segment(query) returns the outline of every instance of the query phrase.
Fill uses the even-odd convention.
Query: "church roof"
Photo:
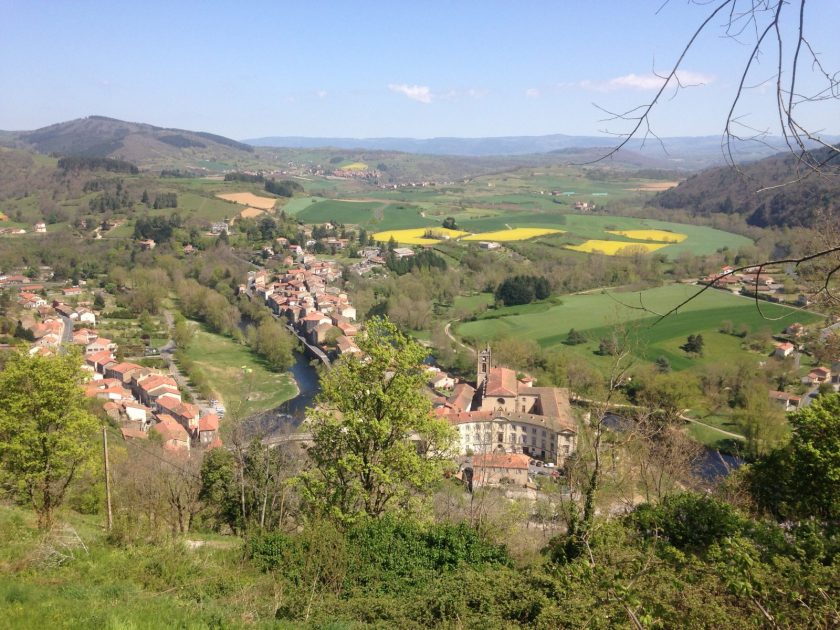
[[[518,383],[515,371],[507,368],[500,367],[490,368],[486,386],[485,395],[492,397],[512,397],[517,395],[518,391]]]

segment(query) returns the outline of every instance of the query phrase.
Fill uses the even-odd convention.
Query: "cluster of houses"
[[[380,247],[370,246],[361,249],[359,253],[361,260],[353,264],[349,268],[350,272],[360,276],[364,275],[384,267],[386,262]],[[399,249],[409,249],[412,255],[414,254],[413,250],[406,248]]]
[[[264,269],[249,272],[247,285],[240,285],[240,292],[248,294],[264,301],[277,317],[284,319],[307,343],[318,348],[326,354],[340,355],[360,352],[354,340],[359,331],[355,322],[357,314],[346,293],[331,284],[341,276],[340,266],[334,261],[320,261],[313,256],[303,255],[298,263],[294,263],[284,272],[276,276]]]
[[[0,235],[22,235],[27,233],[27,229],[16,227],[0,227]],[[47,224],[43,221],[37,221],[34,225],[34,233],[43,234],[47,232]],[[8,221],[9,217],[4,213],[0,211],[0,221]]]
[[[805,375],[801,377],[800,382],[808,391],[803,395],[777,390],[769,390],[770,401],[787,412],[795,411],[809,404],[813,396],[817,394],[821,385],[825,383],[831,383],[836,391],[840,390],[840,362],[835,362],[831,368],[820,366],[814,367]],[[778,360],[792,359],[798,368],[800,356],[798,352],[803,347],[796,341],[805,334],[805,327],[797,322],[787,326],[783,332],[787,336],[788,340],[779,341],[775,344],[772,356]]]
[[[758,267],[747,268],[742,272],[735,272],[734,267],[726,265],[719,272],[700,279],[698,283],[712,286],[716,288],[751,296],[758,296],[772,302],[783,302],[781,295],[784,291],[784,284]],[[808,306],[809,300],[805,294],[800,294],[797,299],[797,304],[801,306]]]
[[[86,303],[73,306],[56,299],[49,303],[45,297],[31,291],[44,289],[35,285],[22,285],[17,297],[18,303],[25,309],[34,309],[38,315],[28,327],[34,338],[29,354],[54,355],[60,352],[65,344],[82,347],[84,355],[83,369],[90,373],[90,378],[85,385],[85,395],[103,401],[103,408],[107,415],[119,424],[123,437],[127,440],[148,438],[150,430],[160,435],[165,449],[186,454],[194,447],[209,449],[223,445],[219,437],[219,417],[212,413],[201,413],[197,406],[183,401],[182,394],[174,378],[155,369],[116,359],[117,345],[111,340],[100,336],[95,328],[97,315]],[[80,287],[62,288],[63,297],[74,297],[83,293]]]
[[[111,418],[120,424],[122,434],[125,439],[147,439],[151,430],[159,435],[166,450],[187,454],[193,448],[213,449],[222,445],[219,435],[219,417],[213,413],[202,413],[196,405],[183,401],[177,382],[169,375],[134,363],[117,361],[114,356],[116,345],[106,339],[96,338],[85,347],[85,367],[93,376],[86,386],[85,395],[106,401],[102,407]]]

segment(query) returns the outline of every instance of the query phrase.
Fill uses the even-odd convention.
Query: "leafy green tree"
[[[656,359],[655,363],[657,370],[661,373],[668,373],[671,371],[671,367],[670,362],[667,357],[663,355]]]
[[[453,217],[446,217],[442,223],[442,227],[447,229],[456,230],[457,228],[457,223]]]
[[[339,362],[322,380],[322,391],[308,415],[313,443],[308,452],[314,468],[299,477],[304,497],[312,511],[324,513],[344,523],[362,516],[380,517],[387,510],[407,506],[413,494],[425,492],[440,475],[452,437],[450,426],[432,416],[430,403],[423,393],[426,378],[421,366],[428,350],[400,332],[388,319],[373,318],[367,323],[365,336],[357,341],[364,358],[348,357]]]
[[[746,455],[751,459],[768,453],[785,440],[788,430],[784,411],[772,404],[768,396],[768,389],[763,381],[757,380],[744,389],[743,394],[740,398],[741,405],[735,413],[734,418],[746,438]]]
[[[31,357],[21,354],[12,355],[0,375],[0,482],[17,497],[28,502],[37,513],[39,527],[46,529],[52,525],[55,511],[60,507],[71,483],[85,469],[95,465],[98,444],[97,437],[98,421],[86,410],[85,399],[80,386],[84,378],[78,354],[73,353],[54,357]]]
[[[249,327],[249,343],[255,351],[266,359],[273,369],[280,371],[286,371],[294,363],[293,351],[295,347],[294,338],[285,329],[282,325],[272,318],[264,318],[256,328]]]
[[[828,522],[837,522],[840,517],[840,394],[819,396],[810,406],[787,416],[793,430],[790,442],[757,461],[747,473],[752,492],[757,502],[780,518],[802,520],[813,518]]]
[[[578,345],[582,344],[586,342],[586,336],[582,333],[574,328],[570,329],[565,342],[568,345]]]
[[[703,338],[701,334],[693,335],[694,334],[688,336],[686,343],[680,347],[687,353],[700,356],[703,352],[704,342]]]

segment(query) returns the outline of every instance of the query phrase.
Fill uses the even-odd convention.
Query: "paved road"
[[[62,344],[71,344],[73,340],[73,331],[74,323],[71,319],[67,317],[61,316],[64,326],[62,337]]]

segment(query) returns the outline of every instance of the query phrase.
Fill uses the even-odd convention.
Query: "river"
[[[245,419],[243,425],[246,436],[250,438],[259,435],[266,437],[275,433],[293,431],[298,428],[304,418],[305,410],[310,406],[320,390],[318,371],[310,364],[310,360],[301,352],[295,351],[295,362],[290,370],[299,390],[297,396],[272,409],[257,413]]]

